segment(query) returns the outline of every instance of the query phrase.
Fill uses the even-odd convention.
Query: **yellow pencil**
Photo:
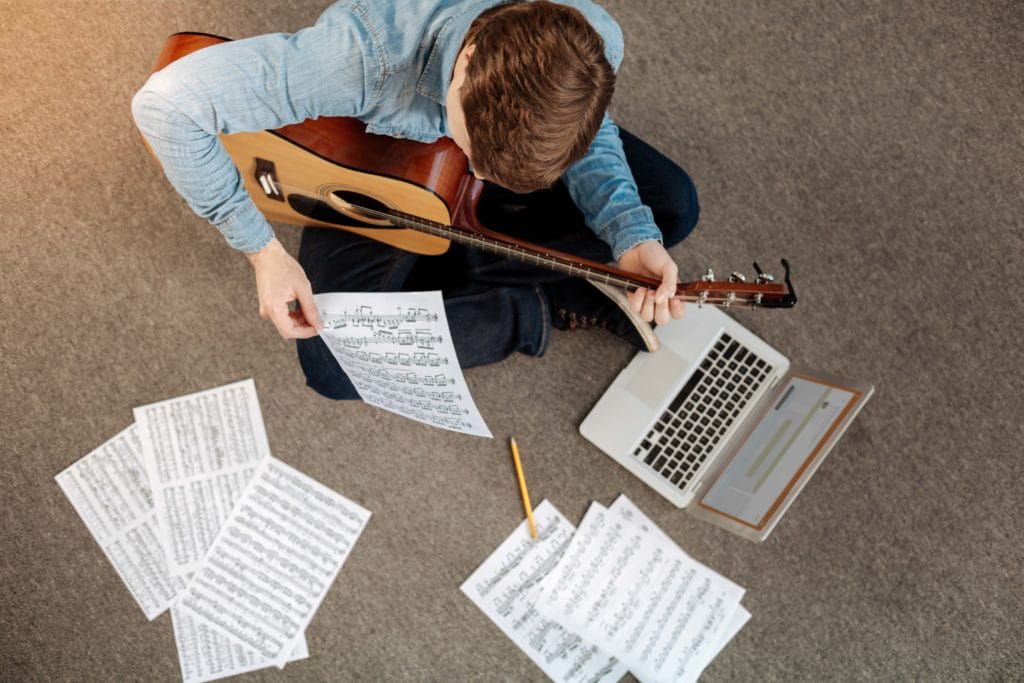
[[[520,489],[532,539],[537,540],[538,536],[532,512],[532,508],[529,497],[520,459],[516,441],[514,437],[510,439],[511,449]]]

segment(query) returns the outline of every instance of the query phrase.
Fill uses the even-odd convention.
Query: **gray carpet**
[[[1023,399],[1021,262],[1024,251],[1024,5],[1017,1],[682,3],[615,0],[605,4],[623,27],[628,49],[612,111],[622,124],[656,145],[692,172],[704,208],[697,232],[675,251],[687,277],[789,258],[801,302],[795,310],[743,313],[739,318],[802,366],[876,383],[876,395],[765,545],[750,544],[675,510],[580,437],[575,427],[631,354],[623,342],[595,331],[558,334],[543,359],[518,358],[466,373],[476,400],[497,438],[487,440],[444,433],[356,403],[335,405],[304,388],[291,346],[257,317],[251,267],[185,207],[144,151],[130,119],[129,102],[169,32],[195,30],[237,37],[300,27],[314,21],[324,1],[265,3],[0,0],[0,123],[2,362],[0,676],[6,680],[173,680],[179,675],[169,618],[148,624],[54,482],[55,474],[130,423],[131,407],[253,376],[274,454],[372,510],[374,517],[308,631],[311,659],[251,680],[543,680],[542,674],[457,590],[460,583],[520,521],[521,510],[504,437],[518,437],[535,502],[547,498],[576,521],[590,502],[626,493],[692,555],[746,587],[752,620],[706,672],[705,680],[1010,680],[1024,676],[1020,510]],[[286,246],[296,248],[298,229],[280,228]]]

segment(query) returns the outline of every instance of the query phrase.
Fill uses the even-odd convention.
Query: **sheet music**
[[[596,503],[592,504],[557,568],[541,581],[537,610],[620,659],[641,681],[694,681],[710,660],[709,651],[720,642],[722,631],[730,622],[744,592],[742,588],[707,569],[650,531],[631,521],[621,510],[609,510]]]
[[[325,326],[320,335],[365,402],[418,421],[454,431],[489,437],[490,433],[471,396],[460,367],[450,335],[441,292],[360,293],[339,293],[319,294],[314,297]]]
[[[58,474],[55,479],[148,619],[152,620],[168,608],[176,595],[184,589],[185,581],[168,573],[164,551],[158,537],[158,530],[151,492],[142,462],[142,451],[137,426],[133,424]]]
[[[652,534],[661,542],[667,545],[675,547],[679,553],[685,554],[663,530],[655,524],[625,495],[620,495],[608,509],[617,512],[630,522],[639,526],[646,531]],[[716,645],[707,649],[704,663],[698,667],[697,676],[717,656],[746,623],[751,618],[751,613],[740,604],[728,622],[723,628]],[[712,573],[722,581],[732,583],[713,570],[705,567],[707,571]]]
[[[370,517],[370,512],[269,455],[259,466],[251,482],[215,538],[200,567],[189,582],[177,606],[185,614],[212,627],[281,668],[285,664]]]
[[[259,462],[269,455],[269,447],[253,381],[250,379],[133,409],[143,447],[143,459],[148,473],[168,567],[171,575],[180,576],[196,571],[204,554]]]
[[[538,613],[531,598],[539,581],[554,568],[571,539],[575,529],[555,507],[545,500],[533,510],[539,538],[535,542],[531,537],[525,519],[516,529],[461,586],[461,590],[553,681],[576,682],[618,681],[626,672],[626,667],[611,656]]]
[[[194,619],[176,607],[171,607],[171,615],[175,640],[177,647],[183,683],[198,683],[215,680],[271,666],[272,662],[260,658],[254,651],[243,648],[207,625]],[[304,659],[310,656],[304,635],[298,642],[288,662]]]

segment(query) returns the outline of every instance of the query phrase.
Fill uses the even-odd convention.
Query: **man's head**
[[[452,137],[470,159],[476,174],[522,194],[551,186],[571,164],[584,156],[598,130],[613,92],[615,75],[604,54],[603,40],[577,9],[541,0],[502,5],[482,13],[471,25],[456,63],[446,102]]]

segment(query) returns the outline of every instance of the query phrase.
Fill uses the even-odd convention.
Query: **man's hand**
[[[247,255],[254,268],[257,286],[260,316],[265,320],[271,320],[283,338],[290,339],[309,338],[315,336],[323,326],[313,296],[310,284],[301,266],[284,248],[276,238],[261,251]],[[293,311],[289,308],[291,301],[297,301],[300,307]]]
[[[666,324],[670,319],[681,319],[685,311],[684,301],[670,298],[675,294],[679,267],[661,244],[655,241],[647,241],[639,244],[625,252],[619,260],[618,264],[621,269],[661,279],[662,283],[656,290],[640,288],[628,295],[630,307],[648,322],[654,321],[658,324]]]

